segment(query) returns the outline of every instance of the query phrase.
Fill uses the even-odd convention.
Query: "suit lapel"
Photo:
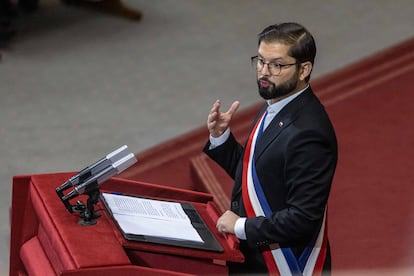
[[[269,125],[262,134],[256,142],[255,155],[255,161],[260,158],[261,155],[270,143],[275,139],[288,127],[289,127],[300,114],[300,111],[304,105],[310,101],[315,98],[315,97],[310,87],[296,98],[283,108],[273,119]],[[241,195],[242,186],[240,181],[235,183],[237,184],[233,187],[232,196],[232,200],[233,200]],[[254,121],[252,128],[256,123],[266,109],[268,107],[266,103],[260,110]],[[241,204],[243,204],[241,200]]]
[[[313,97],[312,90],[309,88],[285,106],[273,119],[269,125],[262,134],[256,142],[255,151],[255,160],[259,159],[263,152],[271,142],[279,136],[281,132],[288,128],[300,114],[300,112],[309,100],[310,101]]]

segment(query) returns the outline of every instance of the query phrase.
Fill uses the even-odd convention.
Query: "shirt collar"
[[[276,114],[285,106],[295,98],[305,91],[309,86],[309,83],[305,88],[292,95],[277,102],[269,105],[269,101],[267,101],[268,105],[268,106],[267,110],[268,114]]]

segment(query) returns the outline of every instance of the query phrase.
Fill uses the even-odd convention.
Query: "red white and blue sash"
[[[267,249],[262,252],[265,261],[270,275],[305,275],[321,275],[327,251],[327,239],[326,212],[319,232],[310,245],[303,252],[299,259],[296,258],[290,248],[280,248],[278,244],[272,245]],[[267,216],[271,216],[272,212],[257,176],[254,159],[254,151],[257,140],[263,131],[263,126],[267,112],[266,111],[257,122],[250,135],[247,142],[243,161],[242,190],[243,201],[246,211],[248,217]]]

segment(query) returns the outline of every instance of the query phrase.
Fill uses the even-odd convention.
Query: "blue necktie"
[[[266,117],[268,113],[267,111],[265,112],[260,125],[256,140],[257,141],[262,134],[264,130],[264,123],[266,119]]]

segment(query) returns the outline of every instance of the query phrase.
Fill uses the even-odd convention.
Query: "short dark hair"
[[[265,28],[258,36],[258,46],[263,41],[269,43],[273,42],[277,42],[285,44],[291,46],[288,53],[291,57],[295,58],[298,63],[302,63],[308,61],[314,64],[316,53],[316,47],[314,39],[310,32],[304,27],[297,23],[290,22],[272,25]],[[310,74],[306,80],[306,81],[310,80]]]

